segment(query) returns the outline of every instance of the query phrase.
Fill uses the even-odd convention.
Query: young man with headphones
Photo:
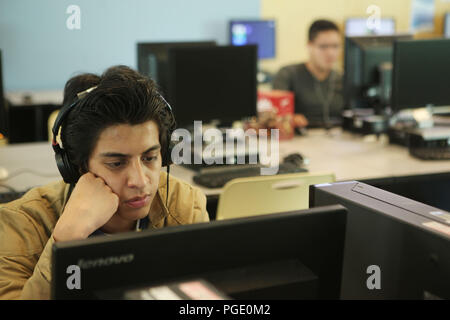
[[[74,77],[67,82],[65,89],[65,102],[57,117],[53,130],[53,147],[58,168],[64,180],[30,190],[22,198],[0,207],[0,299],[50,299],[51,263],[51,252],[53,243],[124,232],[209,221],[206,209],[206,198],[200,190],[180,181],[161,170],[164,165],[170,168],[170,136],[175,127],[175,120],[170,106],[158,92],[153,81],[124,66],[117,66],[108,69],[101,77],[89,74]],[[60,128],[61,145],[56,140]]]

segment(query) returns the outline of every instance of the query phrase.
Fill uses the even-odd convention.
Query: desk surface
[[[2,185],[6,185],[18,191],[26,190],[32,187],[42,185],[57,180],[61,179],[55,162],[53,150],[49,142],[38,142],[34,143],[26,143],[14,144],[0,147],[0,167],[6,168],[9,173],[9,179],[2,181],[0,179],[0,193],[8,190]]]
[[[63,90],[47,90],[43,91],[31,90],[26,91],[9,91],[5,92],[5,97],[11,102],[12,106],[31,105],[41,105],[50,104],[61,105],[63,100]]]
[[[364,137],[338,129],[334,129],[328,132],[322,129],[312,129],[304,136],[298,136],[291,140],[280,142],[280,161],[286,156],[292,153],[301,153],[309,162],[307,169],[311,172],[318,172],[329,171],[335,173],[337,181],[356,180],[362,180],[376,178],[395,177],[446,172],[450,172],[450,160],[428,161],[411,157],[407,148],[389,143],[387,139],[382,137],[378,140],[373,136]],[[192,183],[193,171],[176,165],[171,171],[174,175]],[[205,194],[210,195],[219,194],[222,189],[209,189],[201,187]]]
[[[390,144],[383,138],[378,140],[338,130],[327,132],[321,129],[310,130],[306,136],[296,137],[292,140],[280,142],[280,159],[291,153],[298,152],[310,161],[308,167],[309,172],[328,171],[334,172],[338,181],[391,177],[450,172],[450,160],[434,161],[421,160],[410,156],[407,148]],[[48,142],[20,144],[0,147],[0,167],[5,167],[11,175],[24,169],[32,169],[34,172],[24,172],[5,181],[0,181],[0,185],[4,184],[19,190],[23,190],[30,187],[43,184],[60,179],[55,162],[52,148]],[[181,166],[171,166],[171,174],[194,185],[192,178],[195,172]],[[206,195],[219,195],[222,189],[210,189],[201,187]],[[35,173],[45,174],[46,176],[39,175]]]

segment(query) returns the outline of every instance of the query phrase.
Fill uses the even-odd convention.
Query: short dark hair
[[[73,77],[68,80],[65,85],[64,89],[63,106],[68,105],[66,104],[71,104],[77,100],[77,94],[97,85],[101,79],[98,75],[91,73],[85,73]]]
[[[63,93],[67,104],[75,100],[78,93],[96,85],[96,88],[80,99],[79,103],[69,112],[61,127],[61,139],[63,147],[66,151],[72,164],[83,173],[88,172],[88,160],[102,131],[113,125],[124,124],[135,125],[154,120],[159,128],[159,141],[161,145],[161,152],[166,152],[168,145],[168,130],[173,129],[175,122],[158,90],[156,83],[151,79],[126,66],[121,65],[109,68],[100,76],[89,74],[79,75],[68,80]]]
[[[321,19],[323,20],[317,20],[312,23],[309,29],[308,36],[308,38],[310,42],[314,41],[318,34],[321,32],[333,30],[339,32],[341,32],[340,31],[337,25],[333,22],[329,20],[325,20]]]

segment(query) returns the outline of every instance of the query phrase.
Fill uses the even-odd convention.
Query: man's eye
[[[119,168],[122,164],[122,162],[110,162],[112,163],[107,163],[107,167],[108,165],[109,167],[114,169],[115,168]]]
[[[143,161],[150,162],[156,159],[156,157],[152,156],[144,156],[143,159]]]

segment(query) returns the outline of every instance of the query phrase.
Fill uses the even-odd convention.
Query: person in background
[[[341,35],[339,29],[335,23],[327,20],[317,20],[309,27],[307,48],[309,55],[309,60],[303,63],[289,65],[281,68],[274,78],[272,85],[273,89],[286,90],[294,92],[295,100],[295,112],[294,119],[296,127],[328,127],[338,122],[344,106],[343,89],[343,82],[342,75],[333,69],[341,53]]]

